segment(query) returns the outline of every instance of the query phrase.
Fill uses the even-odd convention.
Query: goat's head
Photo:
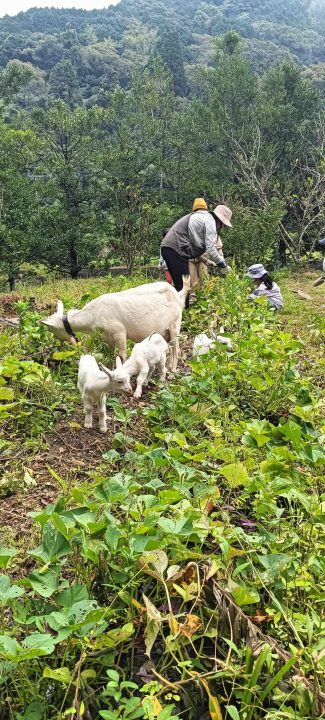
[[[100,370],[101,370],[109,377],[110,381],[110,392],[115,393],[123,393],[132,394],[132,387],[130,381],[130,377],[128,373],[123,369],[122,363],[114,370],[110,370],[101,363],[99,363]]]
[[[62,342],[67,342],[73,345],[77,345],[76,338],[70,335],[65,328],[63,323],[64,309],[62,301],[59,300],[57,304],[57,311],[47,318],[43,320],[40,320],[40,323],[46,327],[54,336]]]

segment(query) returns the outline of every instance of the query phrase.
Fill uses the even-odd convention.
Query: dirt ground
[[[40,509],[55,501],[62,492],[62,487],[50,472],[49,467],[71,487],[88,480],[90,472],[101,466],[105,473],[105,461],[102,455],[112,448],[114,435],[123,430],[124,425],[115,420],[113,414],[108,411],[107,421],[108,431],[105,435],[98,431],[98,419],[94,412],[94,427],[91,431],[83,427],[84,418],[81,403],[79,403],[73,416],[61,419],[51,433],[45,437],[45,446],[29,459],[27,452],[20,456],[22,466],[26,468],[37,484],[25,491],[21,491],[0,499],[0,537],[2,528],[9,528],[16,541],[27,532],[33,521],[28,516],[29,512]],[[136,418],[136,422],[130,422],[126,429],[127,437],[146,443],[151,441],[146,433],[144,420],[139,413]],[[123,398],[122,405],[131,410],[147,405],[152,399],[150,389],[144,388],[141,401]],[[192,340],[187,338],[183,341],[178,373],[185,374],[188,370],[187,359],[191,353]],[[123,447],[118,451],[123,455]]]

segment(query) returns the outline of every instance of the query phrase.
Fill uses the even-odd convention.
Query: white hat
[[[227,206],[223,205],[218,205],[213,211],[213,212],[223,224],[224,225],[228,227],[232,227],[231,221],[232,213],[232,212]]]
[[[251,266],[250,266],[246,274],[246,276],[248,276],[252,278],[253,279],[258,279],[262,278],[266,273],[267,275],[267,271],[262,264],[255,264]]]

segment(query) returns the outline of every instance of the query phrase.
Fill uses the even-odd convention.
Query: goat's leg
[[[154,372],[154,368],[150,367],[148,372],[147,377],[143,384],[146,386],[148,385],[152,377]]]
[[[107,428],[106,407],[106,395],[103,395],[100,399],[99,404],[98,402],[99,420],[99,426],[100,432],[105,433],[107,432]]]
[[[177,368],[179,351],[179,344],[177,336],[172,339],[172,340],[170,344],[170,352],[168,360],[168,367],[171,371],[172,372],[176,372]]]
[[[149,370],[149,366],[147,365],[142,368],[138,376],[137,381],[137,385],[136,389],[134,393],[134,397],[138,399],[142,396],[142,390],[143,384],[147,381]]]
[[[167,372],[166,365],[166,353],[160,360],[157,366],[159,374],[159,380],[164,383],[165,383],[166,379],[166,370]]]
[[[85,415],[84,427],[89,429],[93,427],[93,403],[87,396],[83,398],[84,411]]]
[[[126,335],[122,333],[115,337],[115,344],[118,348],[118,353],[123,363],[126,361],[127,357],[127,340]]]
[[[118,354],[124,364],[127,358],[127,339],[126,334],[121,331],[117,331],[112,335],[106,334],[105,339],[108,346],[114,350],[115,350],[115,347],[118,347]]]
[[[178,359],[179,353],[179,344],[178,337],[180,333],[181,321],[174,321],[169,329],[170,333],[170,339],[169,352],[168,356],[167,365],[168,369],[172,372],[176,372],[177,368]]]

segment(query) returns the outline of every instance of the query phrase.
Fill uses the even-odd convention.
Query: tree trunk
[[[280,266],[282,267],[286,266],[287,262],[286,251],[286,245],[282,237],[280,237],[278,249],[278,255]]]
[[[78,261],[78,257],[74,242],[71,242],[69,251],[70,265],[70,276],[73,280],[74,279],[78,278],[80,267],[79,269]]]
[[[14,275],[10,273],[8,276],[8,282],[10,290],[10,291],[14,291],[16,283],[16,279]]]

